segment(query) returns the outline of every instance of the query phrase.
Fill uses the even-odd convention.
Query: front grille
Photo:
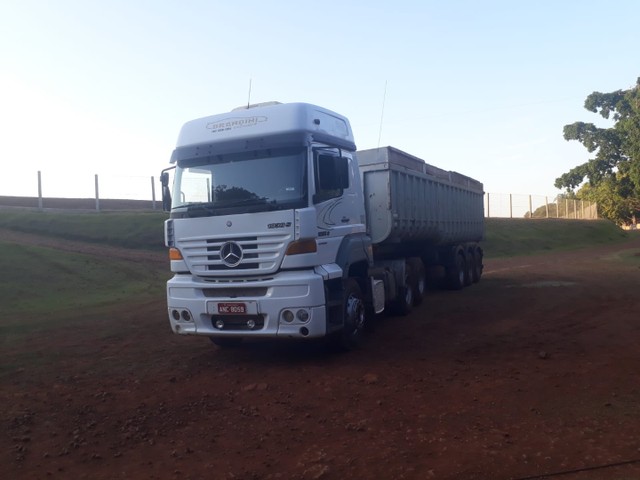
[[[232,240],[241,246],[243,251],[243,259],[241,263],[235,267],[231,267],[223,263],[220,255],[221,245],[219,241],[215,240],[207,240],[207,252],[212,254],[207,256],[207,259],[216,263],[208,264],[208,270],[213,271],[227,270],[231,268],[239,270],[259,269],[260,265],[257,261],[251,261],[258,259],[258,237],[243,237]]]
[[[178,243],[180,250],[192,273],[203,276],[212,275],[224,277],[229,277],[240,274],[245,275],[264,275],[276,272],[282,260],[286,248],[292,237],[292,234],[268,233],[260,236],[202,238],[181,239]],[[241,259],[233,266],[226,264],[221,257],[221,249],[229,242],[235,243],[242,251]]]

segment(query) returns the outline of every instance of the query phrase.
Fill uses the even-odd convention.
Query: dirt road
[[[229,479],[506,479],[543,478],[582,479],[640,479],[640,236],[624,244],[578,252],[485,262],[485,275],[480,283],[460,292],[436,291],[408,317],[383,317],[361,350],[345,354],[331,354],[314,344],[255,344],[224,351],[201,339],[170,334],[162,291],[154,303],[115,306],[109,312],[87,319],[84,327],[37,335],[26,345],[7,346],[3,358],[19,359],[20,348],[45,361],[33,370],[19,367],[1,381],[0,479],[84,478]]]

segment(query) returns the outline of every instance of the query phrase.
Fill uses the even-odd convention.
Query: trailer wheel
[[[423,263],[421,259],[417,258],[411,260],[411,267],[413,274],[413,280],[412,284],[413,294],[413,305],[420,305],[425,297],[427,288],[426,271]]]
[[[474,250],[471,248],[467,250],[465,257],[465,262],[466,268],[465,273],[464,286],[468,286],[472,285],[474,272],[476,262],[475,261]]]
[[[331,346],[339,350],[345,351],[350,350],[358,346],[361,342],[366,322],[366,313],[364,299],[359,285],[355,279],[348,279],[345,284],[344,288],[342,309],[343,321],[343,327],[340,331],[333,334],[330,338],[330,342]]]
[[[219,347],[224,348],[230,348],[239,346],[243,340],[242,338],[232,337],[209,337],[210,341]]]
[[[482,249],[478,246],[476,246],[473,251],[474,255],[473,259],[472,278],[472,283],[478,283],[482,275],[483,267],[483,253]]]
[[[466,260],[463,252],[457,252],[451,265],[446,268],[446,279],[448,288],[452,290],[461,290],[465,285],[465,279],[467,276]]]

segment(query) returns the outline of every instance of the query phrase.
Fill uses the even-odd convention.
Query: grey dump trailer
[[[368,227],[373,244],[421,241],[436,245],[451,244],[482,240],[484,231],[483,186],[480,182],[456,172],[446,171],[428,164],[422,160],[392,147],[385,147],[356,152],[362,174]]]
[[[367,229],[372,241],[376,265],[387,267],[387,271],[401,272],[395,278],[396,284],[406,283],[413,286],[413,299],[403,298],[402,287],[396,301],[402,313],[408,309],[408,300],[420,301],[424,293],[424,270],[442,266],[446,287],[453,289],[459,289],[478,281],[482,273],[483,252],[479,244],[484,235],[483,184],[467,176],[430,165],[418,158],[392,147],[384,147],[357,152],[363,187]],[[393,288],[387,292],[387,298],[394,297]],[[406,260],[402,269],[402,259]]]

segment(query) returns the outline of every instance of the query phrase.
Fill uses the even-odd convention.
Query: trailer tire
[[[427,285],[426,272],[424,265],[421,259],[418,258],[410,260],[413,279],[412,285],[413,293],[413,305],[420,305],[423,301],[426,294]]]
[[[472,282],[475,283],[479,282],[482,275],[483,269],[483,253],[482,249],[477,245],[473,250],[473,259],[472,278]]]
[[[452,290],[461,290],[465,285],[465,280],[467,275],[466,259],[463,251],[456,252],[451,265],[446,268],[446,279],[448,288]]]
[[[473,248],[469,248],[466,252],[465,259],[465,264],[466,268],[465,272],[464,287],[469,286],[473,283],[473,279],[475,266],[475,258]]]
[[[363,295],[360,287],[357,281],[352,278],[348,278],[345,283],[343,294],[342,314],[343,318],[343,328],[339,331],[331,335],[329,340],[332,347],[337,350],[344,351],[352,350],[360,345],[366,326],[366,309]]]

